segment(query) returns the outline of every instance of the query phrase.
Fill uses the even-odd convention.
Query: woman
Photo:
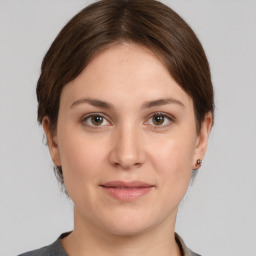
[[[45,131],[51,156],[56,168],[56,173],[66,192],[74,202],[74,231],[60,235],[58,240],[51,245],[22,255],[137,255],[179,256],[198,255],[188,249],[182,240],[175,232],[175,223],[178,206],[186,191],[192,176],[192,170],[199,169],[206,151],[208,138],[213,123],[214,101],[209,66],[202,46],[189,26],[172,10],[159,2],[152,0],[102,0],[87,7],[69,21],[54,41],[43,60],[41,73],[37,86],[38,108],[38,119]]]

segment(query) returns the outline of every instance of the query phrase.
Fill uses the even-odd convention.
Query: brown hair
[[[180,86],[193,100],[197,127],[199,133],[201,124],[208,112],[214,113],[214,106],[213,91],[209,66],[205,53],[200,42],[192,30],[184,20],[175,12],[165,5],[158,1],[152,0],[101,0],[86,7],[70,20],[60,32],[52,44],[45,56],[42,63],[41,72],[37,85],[38,113],[38,120],[40,124],[45,116],[49,116],[51,132],[55,131],[58,117],[59,105],[61,92],[64,86],[77,77],[95,55],[111,44],[126,41],[133,42],[144,46],[150,49],[160,57],[174,79]],[[62,184],[63,183],[62,168],[57,166],[57,176]]]

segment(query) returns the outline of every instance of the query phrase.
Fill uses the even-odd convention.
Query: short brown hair
[[[165,5],[158,1],[152,0],[102,0],[88,6],[82,10],[69,21],[60,32],[52,44],[45,56],[42,63],[41,72],[37,85],[38,113],[38,120],[40,124],[45,116],[49,116],[51,132],[55,131],[58,117],[60,97],[63,87],[78,76],[94,56],[109,45],[125,41],[136,43],[148,48],[154,52],[160,57],[174,79],[179,85],[193,100],[195,114],[197,127],[197,131],[200,131],[201,123],[208,112],[214,113],[214,98],[209,65],[205,53],[201,44],[195,34],[186,22],[175,12]],[[57,166],[57,176],[63,184],[62,168]]]

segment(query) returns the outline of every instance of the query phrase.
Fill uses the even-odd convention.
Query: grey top
[[[20,256],[68,256],[63,247],[60,240],[70,234],[70,232],[69,232],[61,235],[55,242],[48,246],[46,246],[36,250],[27,252],[23,254],[17,255]],[[194,253],[194,252],[187,248],[184,242],[179,235],[175,234],[175,237],[178,244],[181,250],[182,256],[201,256],[198,254]]]

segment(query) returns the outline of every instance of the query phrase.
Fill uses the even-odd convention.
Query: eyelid
[[[112,120],[105,114],[101,112],[92,112],[87,114],[82,117],[81,122],[87,124],[84,124],[88,127],[99,129],[101,129],[107,126],[113,125],[112,124]],[[108,123],[108,125],[101,125],[97,126],[95,125],[91,125],[87,123],[86,123],[86,119],[87,121],[90,117],[94,117],[92,116],[99,116],[104,118]]]
[[[169,123],[164,125],[159,125],[149,124],[147,125],[151,125],[156,129],[158,129],[165,128],[171,125],[175,120],[175,118],[171,115],[164,112],[153,112],[155,113],[150,113],[152,114],[148,115],[147,120],[145,123],[146,125],[149,121],[149,120],[155,116],[160,115],[158,116],[162,116],[168,119],[169,121]]]
[[[89,127],[97,129],[102,129],[107,126],[113,125],[113,122],[109,116],[104,113],[100,112],[92,112],[87,114],[82,117],[81,122],[85,123],[86,126]],[[167,127],[172,124],[175,120],[175,118],[171,115],[164,112],[154,112],[152,113],[146,117],[146,122],[145,120],[144,124],[153,126],[155,129],[159,129]],[[86,122],[86,120],[94,116],[100,116],[104,118],[108,123],[107,125],[101,125],[97,126],[95,125],[91,125]],[[163,117],[168,119],[169,120],[168,124],[162,125],[158,125],[150,124],[148,123],[150,119],[158,115],[163,116]]]

